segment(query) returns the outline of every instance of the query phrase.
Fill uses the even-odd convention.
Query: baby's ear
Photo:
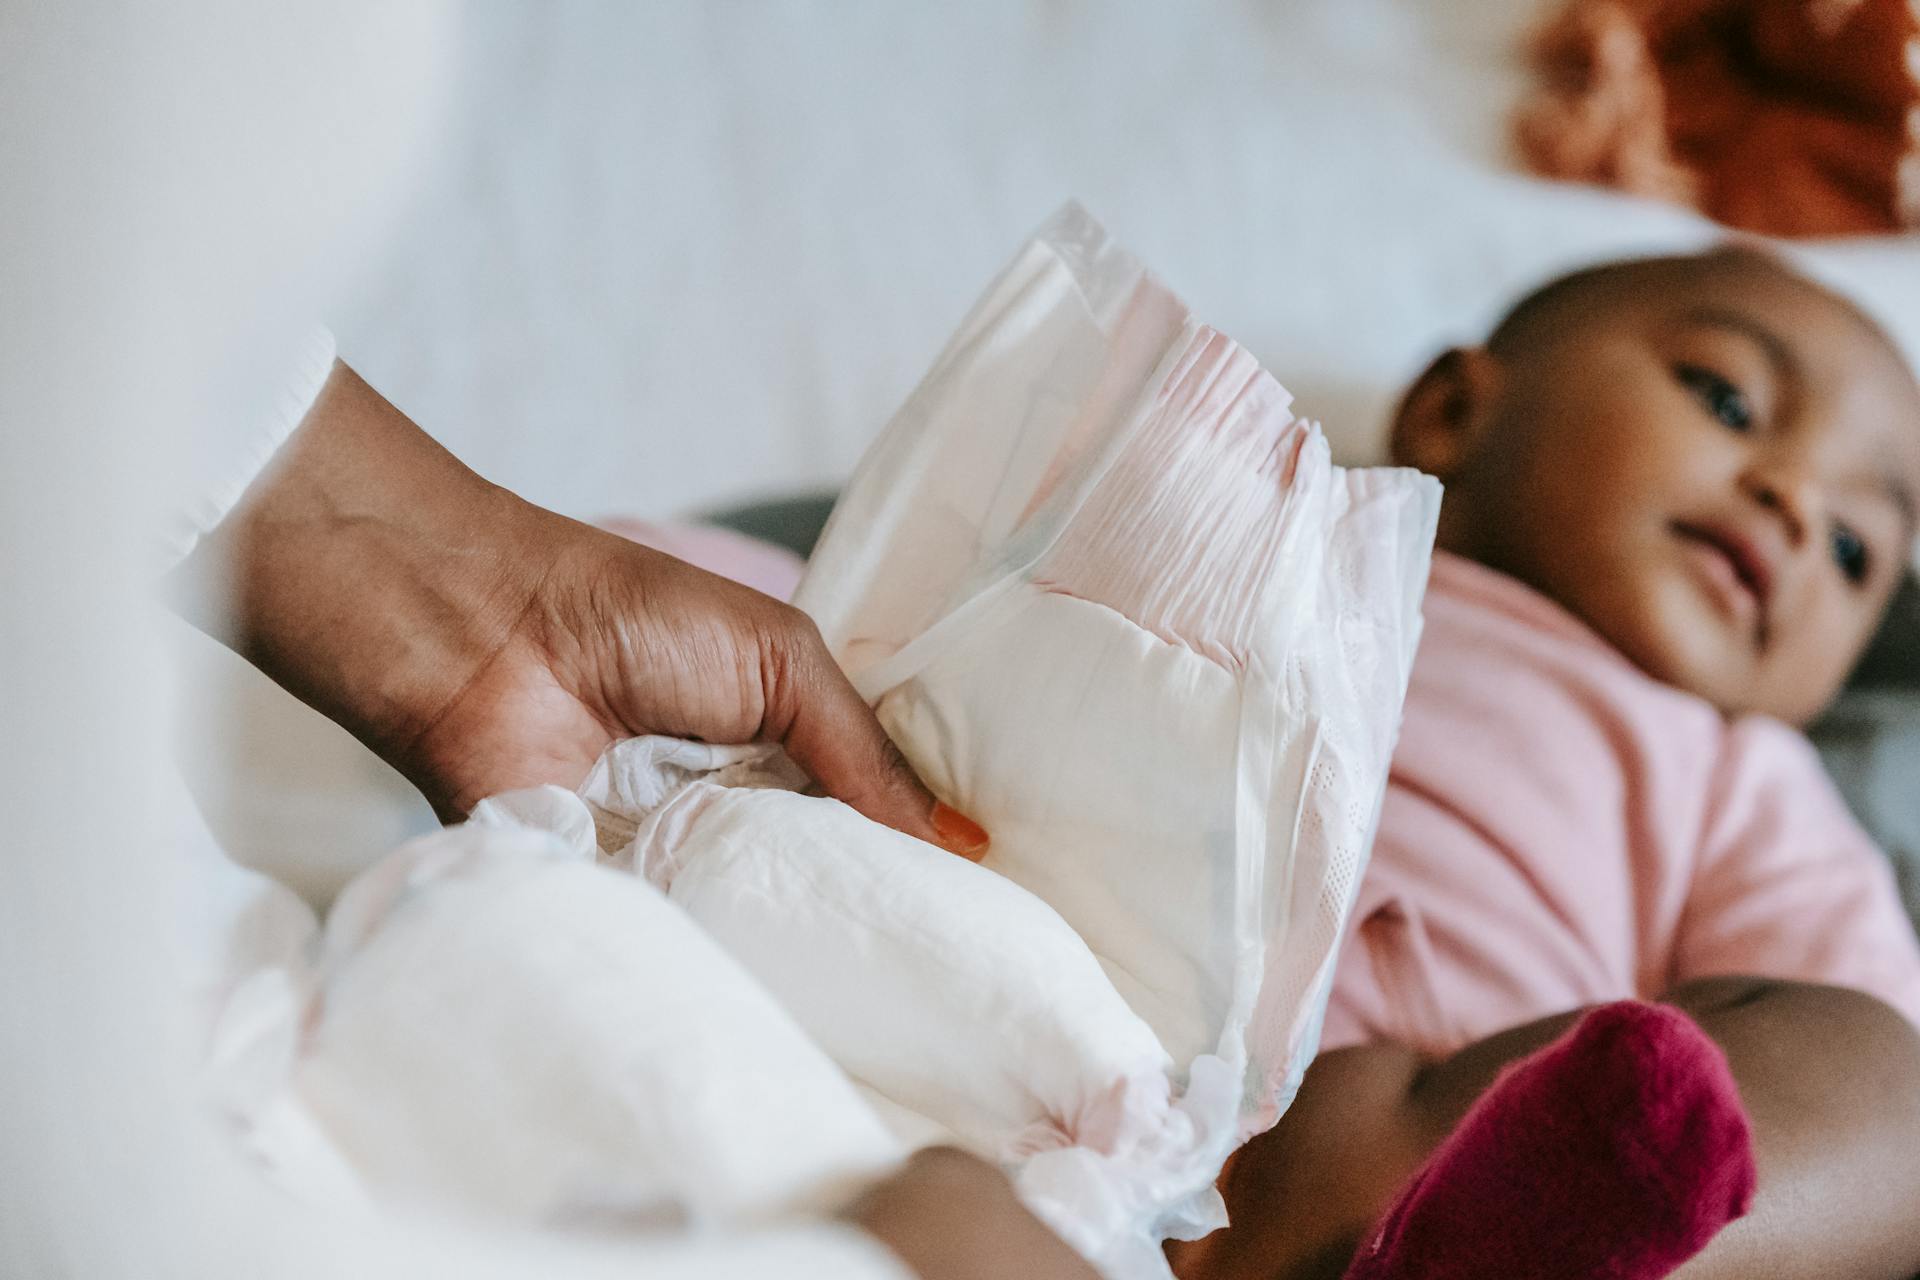
[[[1452,348],[1435,359],[1406,390],[1395,415],[1391,436],[1392,460],[1398,465],[1413,467],[1448,482],[1473,455],[1482,438],[1503,376],[1498,358],[1484,347]]]

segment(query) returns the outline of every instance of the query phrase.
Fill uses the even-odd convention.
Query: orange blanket
[[[1548,176],[1599,183],[1691,204],[1727,225],[1775,235],[1800,236],[1885,232],[1920,226],[1920,0],[1573,0],[1535,37],[1532,52],[1542,82],[1516,116],[1516,138],[1526,164]]]

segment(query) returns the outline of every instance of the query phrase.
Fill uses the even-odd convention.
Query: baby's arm
[[[1920,1186],[1920,1038],[1895,1012],[1869,997],[1828,987],[1717,977],[1685,984],[1668,1001],[1689,1013],[1726,1054],[1752,1123],[1761,1183],[1752,1210],[1678,1274],[1686,1280],[1782,1280],[1904,1276],[1920,1270],[1920,1222],[1912,1212]],[[1170,1252],[1185,1280],[1245,1277],[1337,1277],[1400,1189],[1506,1067],[1560,1037],[1580,1016],[1575,1012],[1510,1030],[1434,1063],[1398,1046],[1368,1046],[1326,1054],[1310,1069],[1297,1100],[1276,1129],[1247,1145],[1222,1182],[1234,1228]]]
[[[1800,1277],[1905,1277],[1920,1268],[1920,1085],[1920,1034],[1892,1009],[1870,996],[1838,988],[1750,979],[1703,979],[1683,987],[1674,1002],[1689,1010],[1726,1052],[1753,1127],[1761,1181],[1753,1209],[1675,1276],[1690,1280],[1796,1280]]]

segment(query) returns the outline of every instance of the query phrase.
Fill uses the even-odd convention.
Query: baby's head
[[[1730,247],[1698,256],[1640,260],[1597,267],[1554,281],[1518,304],[1483,346],[1445,353],[1407,390],[1394,423],[1394,460],[1433,473],[1447,485],[1439,546],[1521,579],[1573,612],[1649,674],[1710,701],[1729,714],[1760,712],[1803,724],[1830,703],[1873,635],[1911,558],[1920,490],[1920,386],[1898,350],[1861,311],[1761,252]]]

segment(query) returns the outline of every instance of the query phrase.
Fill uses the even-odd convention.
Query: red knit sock
[[[1756,1180],[1750,1129],[1722,1052],[1689,1017],[1669,1007],[1627,1002],[1596,1008],[1558,1042],[1507,1069],[1411,1182],[1347,1271],[1347,1280],[1652,1280],[1669,1275],[1750,1206]]]

